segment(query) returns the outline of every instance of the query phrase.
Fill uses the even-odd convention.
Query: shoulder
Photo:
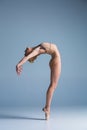
[[[42,49],[42,44],[40,44],[32,49],[34,50],[32,51],[37,51],[38,55],[41,54],[45,53],[45,51],[43,47]]]

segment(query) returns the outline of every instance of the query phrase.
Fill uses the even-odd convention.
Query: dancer
[[[44,113],[45,111],[45,119],[48,120],[50,115],[50,108],[53,94],[55,89],[56,89],[59,79],[61,71],[61,59],[60,55],[59,50],[58,50],[56,45],[52,43],[44,42],[34,47],[28,48],[26,48],[24,57],[22,58],[16,66],[16,71],[19,76],[22,70],[22,65],[27,61],[31,62],[30,63],[34,62],[34,61],[37,57],[38,56],[41,54],[47,54],[51,55],[51,59],[49,63],[50,69],[51,70],[50,77],[50,84],[47,91],[46,96],[46,103],[44,108],[43,109]]]

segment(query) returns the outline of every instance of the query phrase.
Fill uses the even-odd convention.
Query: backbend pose
[[[52,99],[53,94],[55,89],[56,89],[58,81],[60,76],[61,70],[61,61],[60,54],[58,50],[56,45],[52,43],[44,42],[42,43],[37,46],[30,48],[26,48],[24,57],[22,58],[16,66],[16,71],[19,76],[22,70],[22,66],[26,61],[33,62],[37,57],[38,56],[41,54],[47,54],[51,55],[51,59],[49,63],[50,68],[51,72],[50,77],[50,84],[47,91],[46,96],[46,103],[44,108],[43,109],[44,113],[45,111],[45,119],[48,120],[50,115],[50,107]]]

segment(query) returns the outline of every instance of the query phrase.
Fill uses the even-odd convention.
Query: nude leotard
[[[50,54],[50,56],[53,52],[51,43],[42,43],[41,46],[45,49],[46,53]]]
[[[58,50],[55,44],[51,43],[42,43],[41,46],[44,50],[45,48],[46,53],[50,55],[51,55],[52,58],[51,59],[49,63],[50,67],[55,66],[53,65],[60,62],[60,55]]]

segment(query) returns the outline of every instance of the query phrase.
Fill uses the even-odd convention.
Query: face
[[[28,60],[30,63],[33,63],[36,58],[36,56],[31,58]]]

